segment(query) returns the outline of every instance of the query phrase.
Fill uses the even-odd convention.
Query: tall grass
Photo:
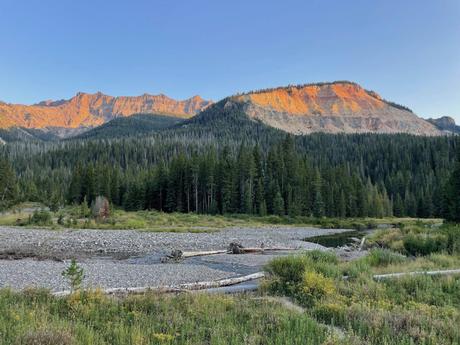
[[[433,254],[422,258],[412,259],[386,249],[372,249],[366,257],[349,262],[339,262],[331,253],[309,252],[302,255],[277,258],[267,266],[268,278],[263,287],[271,293],[290,296],[305,307],[310,315],[320,321],[342,328],[346,333],[354,336],[357,343],[370,344],[460,344],[460,277],[410,276],[400,279],[377,282],[371,278],[374,273],[396,268],[400,270],[423,265],[429,262],[433,265],[441,264],[449,266],[460,263],[460,258],[442,254]]]
[[[287,310],[277,303],[253,299],[247,296],[233,297],[201,294],[191,295],[164,296],[152,294],[141,296],[134,296],[119,300],[106,297],[96,292],[73,295],[67,298],[54,298],[44,291],[30,291],[20,294],[5,290],[0,290],[0,344],[5,345],[17,344],[32,345],[56,344],[115,345],[168,344],[211,344],[215,345],[232,344],[322,344],[327,337],[327,330],[307,315]],[[60,338],[63,342],[52,342]]]

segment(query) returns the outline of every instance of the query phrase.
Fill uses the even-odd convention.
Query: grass
[[[19,344],[24,345],[67,344],[104,345],[185,344],[216,344],[322,344],[328,339],[328,331],[309,316],[290,311],[277,303],[252,299],[246,296],[229,297],[220,295],[188,294],[171,296],[151,294],[140,296],[134,296],[119,300],[106,297],[96,292],[78,293],[66,298],[53,298],[47,292],[30,290],[20,294],[5,290],[0,290],[0,344],[4,345]]]
[[[460,268],[460,226],[446,225],[439,228],[420,223],[417,225],[403,226],[399,229],[379,231],[370,237],[368,244],[373,246],[367,256],[348,262],[341,262],[332,253],[308,252],[302,255],[277,258],[267,266],[268,277],[263,286],[266,293],[289,296],[308,309],[307,313],[318,321],[342,328],[353,340],[351,344],[460,344],[460,276],[413,276],[376,282],[371,277],[375,274],[437,269]],[[430,252],[418,252],[418,256],[413,256],[406,247],[394,244],[406,241],[413,236],[424,238],[443,238],[441,246],[429,246]]]
[[[404,224],[408,226],[419,223],[420,220],[405,218],[387,218],[377,219],[369,218],[343,219],[333,218],[293,217],[272,215],[263,217],[242,214],[220,215],[211,215],[188,213],[167,213],[155,211],[146,211],[128,212],[118,209],[113,210],[110,218],[99,222],[95,220],[81,215],[80,206],[67,206],[53,214],[53,221],[51,225],[38,224],[41,227],[54,229],[65,228],[106,229],[127,230],[134,230],[160,232],[214,232],[227,227],[242,227],[287,226],[312,226],[330,229],[355,229],[359,230],[375,228],[380,224]],[[28,227],[37,227],[37,224],[30,224],[27,219],[33,216],[34,210],[43,209],[43,205],[35,203],[23,203],[0,215],[0,225],[7,225],[11,226],[20,225]],[[431,224],[440,222],[440,220],[432,219],[426,219],[423,223]],[[60,217],[62,224],[57,224]]]
[[[455,268],[460,268],[460,225],[439,225],[433,220],[423,222],[411,219],[386,219],[398,225],[396,229],[379,230],[370,235],[366,241],[368,252],[366,256],[348,262],[342,261],[332,252],[311,251],[303,254],[276,258],[266,268],[268,278],[262,283],[259,294],[287,296],[303,307],[305,312],[295,311],[271,299],[255,299],[253,294],[232,296],[197,294],[165,295],[149,294],[121,299],[109,298],[96,291],[76,293],[66,298],[57,298],[42,290],[26,290],[22,294],[0,289],[0,345],[12,345],[149,344],[349,344],[392,344],[399,345],[422,344],[460,344],[460,276],[410,276],[377,282],[371,277],[375,274]],[[102,228],[139,229],[150,231],[210,231],[230,226],[263,226],[268,224],[307,225],[307,219],[282,217],[214,216],[187,214],[169,214],[145,211],[132,213],[117,210],[112,214],[114,219],[104,223],[93,223],[80,219],[75,226],[88,225]],[[350,225],[368,226],[372,219],[334,220],[327,219],[315,220],[308,218],[309,224],[331,224],[338,227]],[[74,207],[63,210],[65,217],[77,217],[78,210]],[[344,333],[341,337],[331,330],[338,328]]]

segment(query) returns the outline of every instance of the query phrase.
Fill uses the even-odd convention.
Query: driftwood
[[[180,284],[176,286],[148,287],[113,288],[110,288],[101,290],[104,294],[115,295],[136,294],[140,294],[148,292],[167,293],[175,293],[209,289],[230,286],[249,281],[259,279],[265,277],[264,272],[259,272],[252,274],[233,278],[229,278],[215,281],[200,282]],[[70,295],[72,293],[69,289],[64,291],[54,292],[51,294],[58,297]]]
[[[182,258],[194,257],[199,256],[214,255],[219,254],[223,254],[227,253],[227,250],[215,250],[211,251],[202,251],[192,252],[194,251],[186,252],[182,252]]]
[[[295,250],[295,248],[279,247],[266,248],[250,247],[244,247],[241,254],[258,253],[260,253],[272,251],[290,251]]]
[[[240,244],[231,242],[227,250],[221,250],[199,251],[193,251],[183,252],[180,250],[174,250],[160,261],[164,263],[171,262],[177,262],[183,259],[193,257],[212,255],[223,254],[242,254],[259,253],[263,253],[266,251],[288,251],[295,250],[295,248],[280,247],[264,248],[264,246],[258,247],[244,247]]]
[[[363,248],[366,240],[366,236],[364,236],[361,241],[359,247],[358,251],[362,251]]]
[[[426,271],[404,272],[400,273],[382,274],[378,275],[374,275],[373,278],[374,280],[379,281],[387,279],[398,278],[406,276],[421,275],[449,275],[460,274],[460,269],[453,269],[449,270]]]

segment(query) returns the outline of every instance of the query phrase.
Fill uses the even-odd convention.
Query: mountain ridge
[[[227,106],[238,105],[249,118],[260,121],[268,125],[290,133],[302,135],[315,132],[338,133],[405,133],[421,135],[439,135],[443,133],[429,122],[417,116],[408,108],[385,100],[375,92],[366,90],[356,83],[345,81],[297,85],[254,91],[229,97]]]
[[[184,118],[188,118],[212,104],[212,101],[205,100],[198,96],[194,96],[185,100],[175,100],[163,94],[157,95],[144,94],[139,96],[119,96],[115,97],[98,92],[93,94],[80,92],[73,97],[67,100],[54,101],[50,100],[40,102],[34,105],[15,104],[0,102],[0,128],[20,127],[29,128],[63,127],[67,128],[90,127],[101,125],[117,117],[141,113],[161,113],[167,115]]]
[[[335,81],[283,86],[240,93],[227,97],[216,103],[205,100],[199,96],[194,96],[185,100],[177,101],[163,94],[155,95],[145,94],[138,96],[110,96],[98,91],[92,94],[80,92],[68,100],[45,100],[31,106],[9,104],[0,102],[0,128],[33,128],[55,133],[58,138],[65,138],[102,125],[120,117],[126,117],[135,114],[157,114],[185,119],[192,119],[191,124],[204,124],[204,121],[212,121],[213,116],[223,117],[223,121],[212,122],[221,126],[236,128],[228,122],[237,120],[235,116],[228,116],[232,112],[238,114],[238,121],[257,121],[264,125],[297,135],[303,135],[316,132],[335,133],[404,133],[420,135],[442,135],[449,132],[445,127],[448,121],[426,120],[419,117],[409,108],[387,100],[374,91],[367,90],[355,82],[345,81]],[[138,122],[122,122],[125,129],[127,123],[134,123],[139,129]],[[187,127],[187,120],[183,125]]]

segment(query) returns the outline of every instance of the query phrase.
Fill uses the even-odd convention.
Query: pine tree
[[[86,196],[85,196],[81,204],[80,205],[80,217],[85,218],[89,216],[90,214],[90,208],[89,208]]]
[[[13,205],[17,201],[18,193],[18,188],[16,179],[16,175],[10,163],[7,159],[0,158],[0,210],[6,209]]]
[[[338,199],[337,216],[339,216],[341,218],[345,218],[346,216],[346,204],[345,195],[343,190],[341,190],[339,200]]]
[[[273,202],[273,213],[276,215],[283,216],[285,213],[284,205],[284,201],[279,191],[277,191]]]
[[[445,216],[447,220],[455,222],[460,222],[460,140],[458,143],[457,161],[454,169],[445,187]]]
[[[80,204],[82,201],[84,193],[83,192],[82,170],[82,166],[78,163],[73,171],[71,180],[67,195],[67,201],[70,203],[75,203]]]
[[[313,194],[314,198],[313,205],[313,215],[316,217],[323,217],[324,215],[324,204],[322,196],[322,185],[321,176],[319,170],[316,170],[314,184],[313,186],[314,190]]]
[[[400,195],[401,194],[397,194],[395,199],[394,202],[394,215],[397,217],[401,217],[405,214],[403,201]]]

